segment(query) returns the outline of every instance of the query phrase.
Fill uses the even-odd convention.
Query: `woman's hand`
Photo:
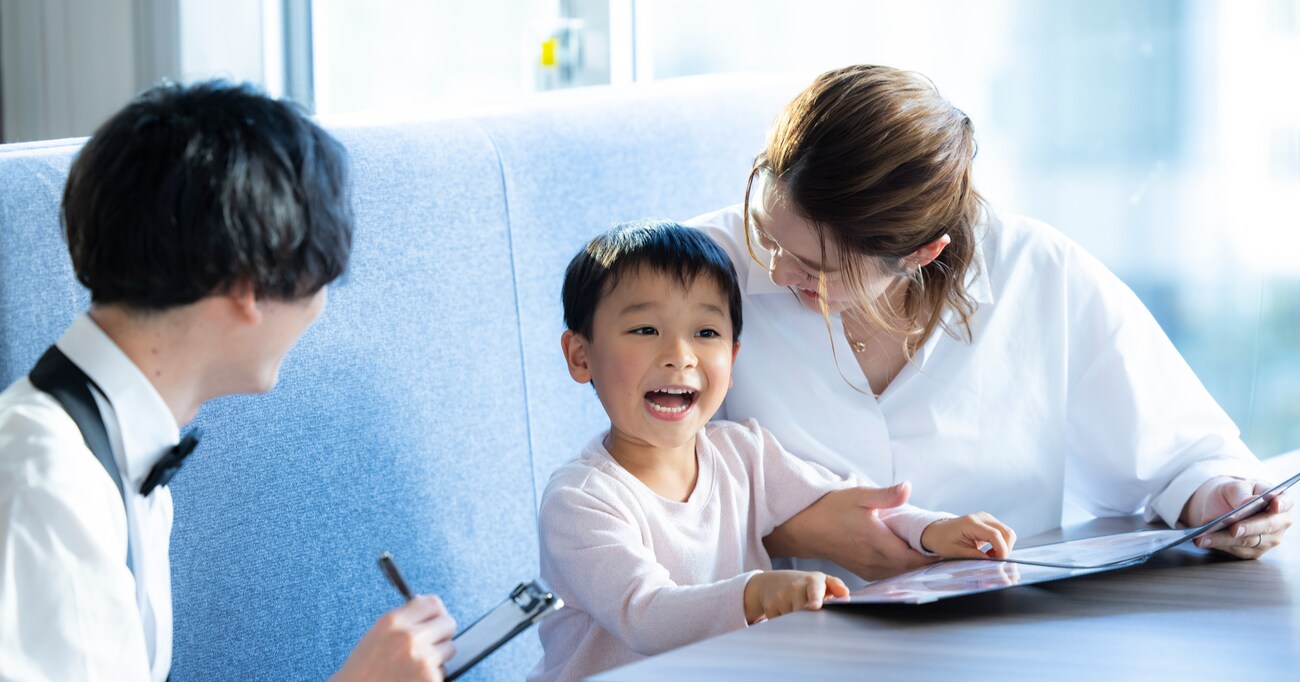
[[[849,591],[843,582],[837,578],[820,572],[782,570],[762,572],[752,576],[746,584],[743,597],[747,622],[752,624],[763,618],[771,619],[798,610],[819,610],[827,594],[838,597],[848,596]]]
[[[906,502],[910,492],[910,484],[904,483],[887,488],[854,487],[829,493],[777,528],[763,540],[771,557],[823,558],[831,560],[866,580],[874,580],[895,575],[931,563],[932,559],[914,550],[879,519],[875,509],[896,507]]]
[[[440,682],[444,679],[443,664],[455,654],[455,646],[452,642],[457,624],[437,596],[422,595],[382,616],[363,637],[337,674],[331,678],[333,682],[353,680],[417,680],[421,682]]]
[[[1217,532],[1197,538],[1194,542],[1198,547],[1214,549],[1238,558],[1251,559],[1258,558],[1280,543],[1285,532],[1292,524],[1290,512],[1294,504],[1289,494],[1283,493],[1272,500],[1263,511]],[[1188,526],[1199,526],[1220,517],[1251,498],[1269,490],[1273,486],[1265,481],[1218,477],[1204,483],[1187,502],[1180,520]]]
[[[937,521],[926,527],[921,536],[921,543],[924,548],[944,558],[1006,558],[1015,544],[1016,535],[1013,530],[988,513],[980,513]],[[980,550],[986,544],[992,546],[986,550]]]

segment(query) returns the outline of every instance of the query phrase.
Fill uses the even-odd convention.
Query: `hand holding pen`
[[[407,602],[380,617],[358,644],[344,665],[332,679],[338,682],[349,680],[401,679],[440,681],[444,679],[443,664],[455,654],[455,647],[452,641],[457,626],[440,599],[433,595],[414,595],[389,554],[384,551],[379,560],[381,571]]]

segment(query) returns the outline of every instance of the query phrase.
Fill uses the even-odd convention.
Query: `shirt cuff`
[[[741,593],[739,601],[740,609],[740,621],[742,627],[747,627],[751,625],[748,621],[745,611],[745,603],[744,594],[750,579],[764,571],[759,570],[753,570],[731,579],[740,583],[741,588]],[[765,621],[766,617],[760,617],[754,624]]]
[[[1200,486],[1214,478],[1224,476],[1242,479],[1258,479],[1268,481],[1272,479],[1258,460],[1220,458],[1198,462],[1188,467],[1171,481],[1165,489],[1151,500],[1144,513],[1145,519],[1149,522],[1159,518],[1171,527],[1177,527],[1183,510],[1187,502]]]

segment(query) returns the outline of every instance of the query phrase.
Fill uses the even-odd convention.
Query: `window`
[[[1099,257],[1141,297],[1206,386],[1242,430],[1247,444],[1263,457],[1300,447],[1300,224],[1295,198],[1300,196],[1300,2],[1293,0],[1228,2],[1164,0],[1079,0],[1051,3],[1028,0],[889,2],[882,0],[715,0],[638,2],[637,58],[650,60],[653,78],[754,70],[801,70],[810,74],[849,63],[880,63],[922,71],[974,120],[980,147],[976,184],[999,211],[1028,214],[1054,224]]]
[[[1300,446],[1300,222],[1294,199],[1300,196],[1300,0],[928,0],[709,0],[384,0],[134,0],[129,3],[49,0],[0,4],[4,75],[3,128],[7,141],[88,134],[96,123],[162,74],[189,80],[219,75],[261,82],[271,93],[292,96],[323,114],[466,104],[525,97],[539,90],[743,71],[799,71],[808,75],[849,63],[880,63],[922,71],[975,120],[980,147],[976,183],[998,210],[1032,215],[1057,226],[1099,257],[1138,293],[1255,451],[1264,456]]]

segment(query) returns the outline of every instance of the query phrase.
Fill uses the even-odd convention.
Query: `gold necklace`
[[[866,342],[856,341],[845,326],[844,333],[847,341],[851,349],[854,353],[859,354],[866,352],[867,348]]]

